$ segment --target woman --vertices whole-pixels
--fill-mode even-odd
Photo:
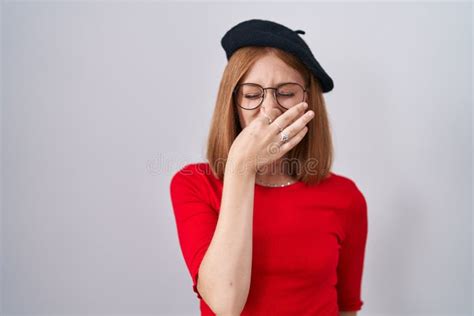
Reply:
[[[222,78],[209,134],[206,162],[187,164],[172,177],[170,191],[181,249],[193,281],[193,288],[200,301],[201,315],[354,315],[362,308],[361,287],[367,231],[367,207],[365,198],[353,181],[330,171],[332,163],[332,144],[323,94],[333,89],[333,82],[316,60],[300,36],[304,31],[295,31],[275,22],[263,20],[249,20],[238,24],[228,31],[221,41],[229,61]]]

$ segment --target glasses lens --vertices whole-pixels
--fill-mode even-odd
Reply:
[[[304,92],[303,88],[299,85],[294,83],[290,83],[282,85],[278,88],[277,95],[277,99],[280,105],[288,109],[296,105],[304,100]]]
[[[237,104],[242,107],[248,109],[252,109],[257,107],[261,103],[263,96],[263,90],[259,86],[251,84],[242,84],[237,88],[235,96]]]

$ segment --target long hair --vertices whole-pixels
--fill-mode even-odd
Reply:
[[[289,175],[290,175],[307,184],[317,184],[329,175],[333,161],[333,148],[331,132],[324,98],[320,85],[308,68],[292,55],[280,49],[271,47],[247,46],[239,49],[232,55],[225,68],[220,84],[208,136],[206,158],[214,175],[222,180],[224,176],[225,167],[229,151],[234,140],[242,130],[233,97],[233,89],[245,75],[252,65],[260,58],[268,54],[273,54],[278,57],[290,67],[298,71],[305,80],[306,87],[308,87],[308,96],[306,101],[308,105],[308,110],[313,110],[315,114],[314,118],[307,124],[308,130],[303,139],[286,154],[284,161],[289,163]]]

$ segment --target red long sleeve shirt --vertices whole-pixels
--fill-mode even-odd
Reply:
[[[309,186],[300,181],[285,187],[267,187],[255,183],[254,197],[251,283],[248,297],[241,316],[278,315],[338,316],[340,311],[356,311],[362,308],[361,286],[368,227],[366,199],[351,179],[331,172],[329,177],[317,185]],[[201,316],[215,315],[203,299],[197,289],[198,269],[213,236],[218,219],[223,186],[223,182],[212,174],[209,163],[189,163],[173,175],[170,184],[170,193],[181,250],[193,282],[192,287],[200,301]]]

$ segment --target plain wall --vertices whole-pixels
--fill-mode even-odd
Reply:
[[[471,2],[327,3],[201,3],[77,1],[5,1],[2,6],[2,184],[1,315],[198,315],[198,302],[180,250],[169,194],[170,176],[187,163],[204,161],[206,139],[220,79],[227,61],[219,39],[237,22],[252,18],[270,19],[307,32],[302,36],[335,83],[334,90],[325,95],[334,138],[336,158],[333,171],[355,180],[368,201],[369,229],[362,289],[363,309],[358,315],[471,315],[472,305],[472,6]]]

